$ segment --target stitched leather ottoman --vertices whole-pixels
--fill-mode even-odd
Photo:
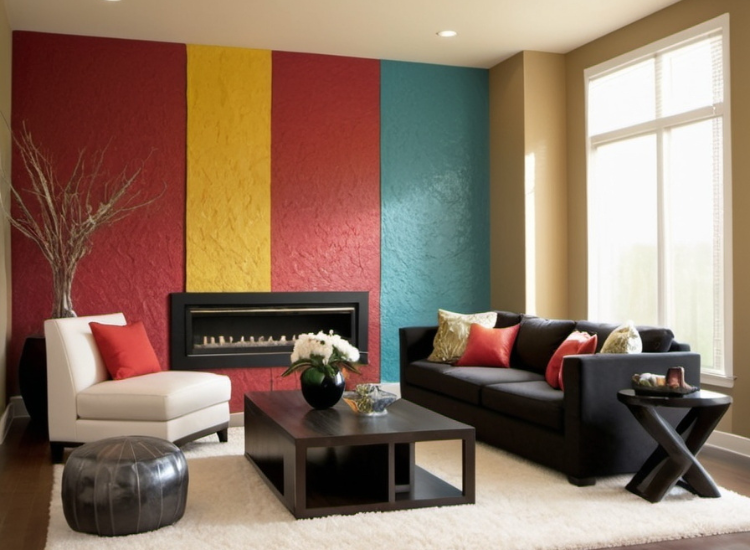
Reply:
[[[188,484],[188,470],[184,455],[174,444],[158,438],[141,436],[111,438],[85,444],[72,451],[65,465],[62,481],[62,499],[64,515],[69,526],[76,531],[104,536],[126,535],[150,531],[176,522],[183,516],[186,504]]]

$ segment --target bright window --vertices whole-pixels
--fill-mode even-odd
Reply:
[[[723,16],[586,71],[588,160],[589,316],[593,320],[616,322],[626,321],[672,327],[678,340],[689,343],[693,351],[700,352],[704,382],[722,385],[732,385],[731,350],[732,319],[731,296],[731,190],[729,112],[729,16]]]

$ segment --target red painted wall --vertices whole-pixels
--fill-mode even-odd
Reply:
[[[13,66],[12,127],[16,133],[24,121],[39,145],[52,152],[63,174],[69,173],[81,147],[93,152],[108,145],[105,168],[114,171],[136,167],[149,156],[137,188],[145,193],[156,193],[166,184],[166,192],[157,202],[94,234],[93,250],[79,265],[73,285],[73,304],[78,315],[123,311],[129,320],[143,320],[162,364],[168,365],[168,293],[184,289],[186,54],[185,45],[69,36],[15,31],[13,35]],[[42,332],[42,321],[51,314],[51,270],[34,243],[14,231],[12,238],[13,335],[9,358],[9,390],[15,394],[15,367],[25,335]],[[17,186],[27,180],[17,154],[13,160],[13,177]]]
[[[369,291],[369,356],[371,364],[356,381],[380,381],[380,127],[380,62],[373,60],[304,54],[273,52],[271,239],[272,291]]]
[[[107,165],[114,170],[134,165],[154,151],[146,165],[140,185],[147,191],[159,190],[163,181],[168,186],[165,195],[155,204],[96,234],[92,253],[80,263],[73,289],[74,306],[79,316],[122,310],[129,320],[143,320],[162,363],[168,365],[168,294],[184,290],[185,257],[184,253],[186,132],[186,48],[182,45],[20,32],[14,33],[13,125],[17,129],[24,120],[38,141],[54,153],[64,171],[70,169],[80,147],[95,149],[110,143]],[[361,377],[353,377],[349,384],[380,380],[380,62],[371,60],[273,52],[271,249],[273,291],[366,291],[370,292],[368,333],[370,365]],[[13,337],[9,371],[13,372],[25,335],[41,332],[42,322],[51,312],[51,280],[49,268],[34,244],[17,233],[13,235]],[[241,411],[244,392],[298,387],[298,377],[279,378],[284,366],[267,369],[221,369],[233,379],[232,412]],[[14,177],[26,177],[15,160]],[[14,379],[9,381],[10,393],[17,393]]]
[[[273,291],[369,291],[368,365],[361,376],[351,375],[349,384],[380,381],[380,118],[379,107],[380,61],[304,54],[273,52],[272,62],[271,282]],[[217,371],[232,377],[233,391],[230,406],[232,411],[243,410],[242,397],[246,391],[299,388],[298,375],[280,378],[284,368],[224,369]]]

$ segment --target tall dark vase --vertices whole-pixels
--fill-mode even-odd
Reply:
[[[326,409],[331,407],[337,403],[342,397],[345,387],[345,379],[340,371],[337,372],[335,377],[331,377],[313,368],[308,368],[302,374],[300,378],[303,397],[314,409]]]
[[[48,422],[47,391],[47,377],[46,344],[44,336],[40,335],[26,337],[19,361],[18,370],[18,375],[20,390],[25,406],[33,422],[38,425],[46,427]]]

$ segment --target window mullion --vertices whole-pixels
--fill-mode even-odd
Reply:
[[[658,298],[657,315],[660,326],[670,326],[673,317],[670,297],[671,293],[672,269],[671,263],[668,259],[671,238],[668,229],[670,225],[668,220],[669,214],[667,207],[670,203],[666,184],[669,180],[669,159],[665,153],[668,149],[669,131],[662,128],[657,131],[656,148],[657,146],[656,160],[657,172],[656,176],[657,192],[657,280]]]
[[[669,326],[672,317],[671,312],[671,264],[668,260],[667,256],[670,250],[670,241],[668,215],[666,207],[669,203],[667,195],[666,182],[670,181],[668,175],[669,163],[665,153],[668,149],[669,132],[665,129],[663,120],[665,87],[668,83],[669,75],[665,74],[665,67],[663,54],[656,52],[654,68],[655,72],[654,84],[655,88],[655,111],[656,119],[659,123],[656,135],[656,165],[657,169],[656,180],[657,203],[656,207],[657,217],[657,311],[658,323],[663,326]]]
[[[722,116],[724,112],[723,103],[705,107],[694,110],[650,121],[600,134],[591,136],[589,140],[591,146],[598,146],[607,143],[654,132],[660,129],[668,128]]]

